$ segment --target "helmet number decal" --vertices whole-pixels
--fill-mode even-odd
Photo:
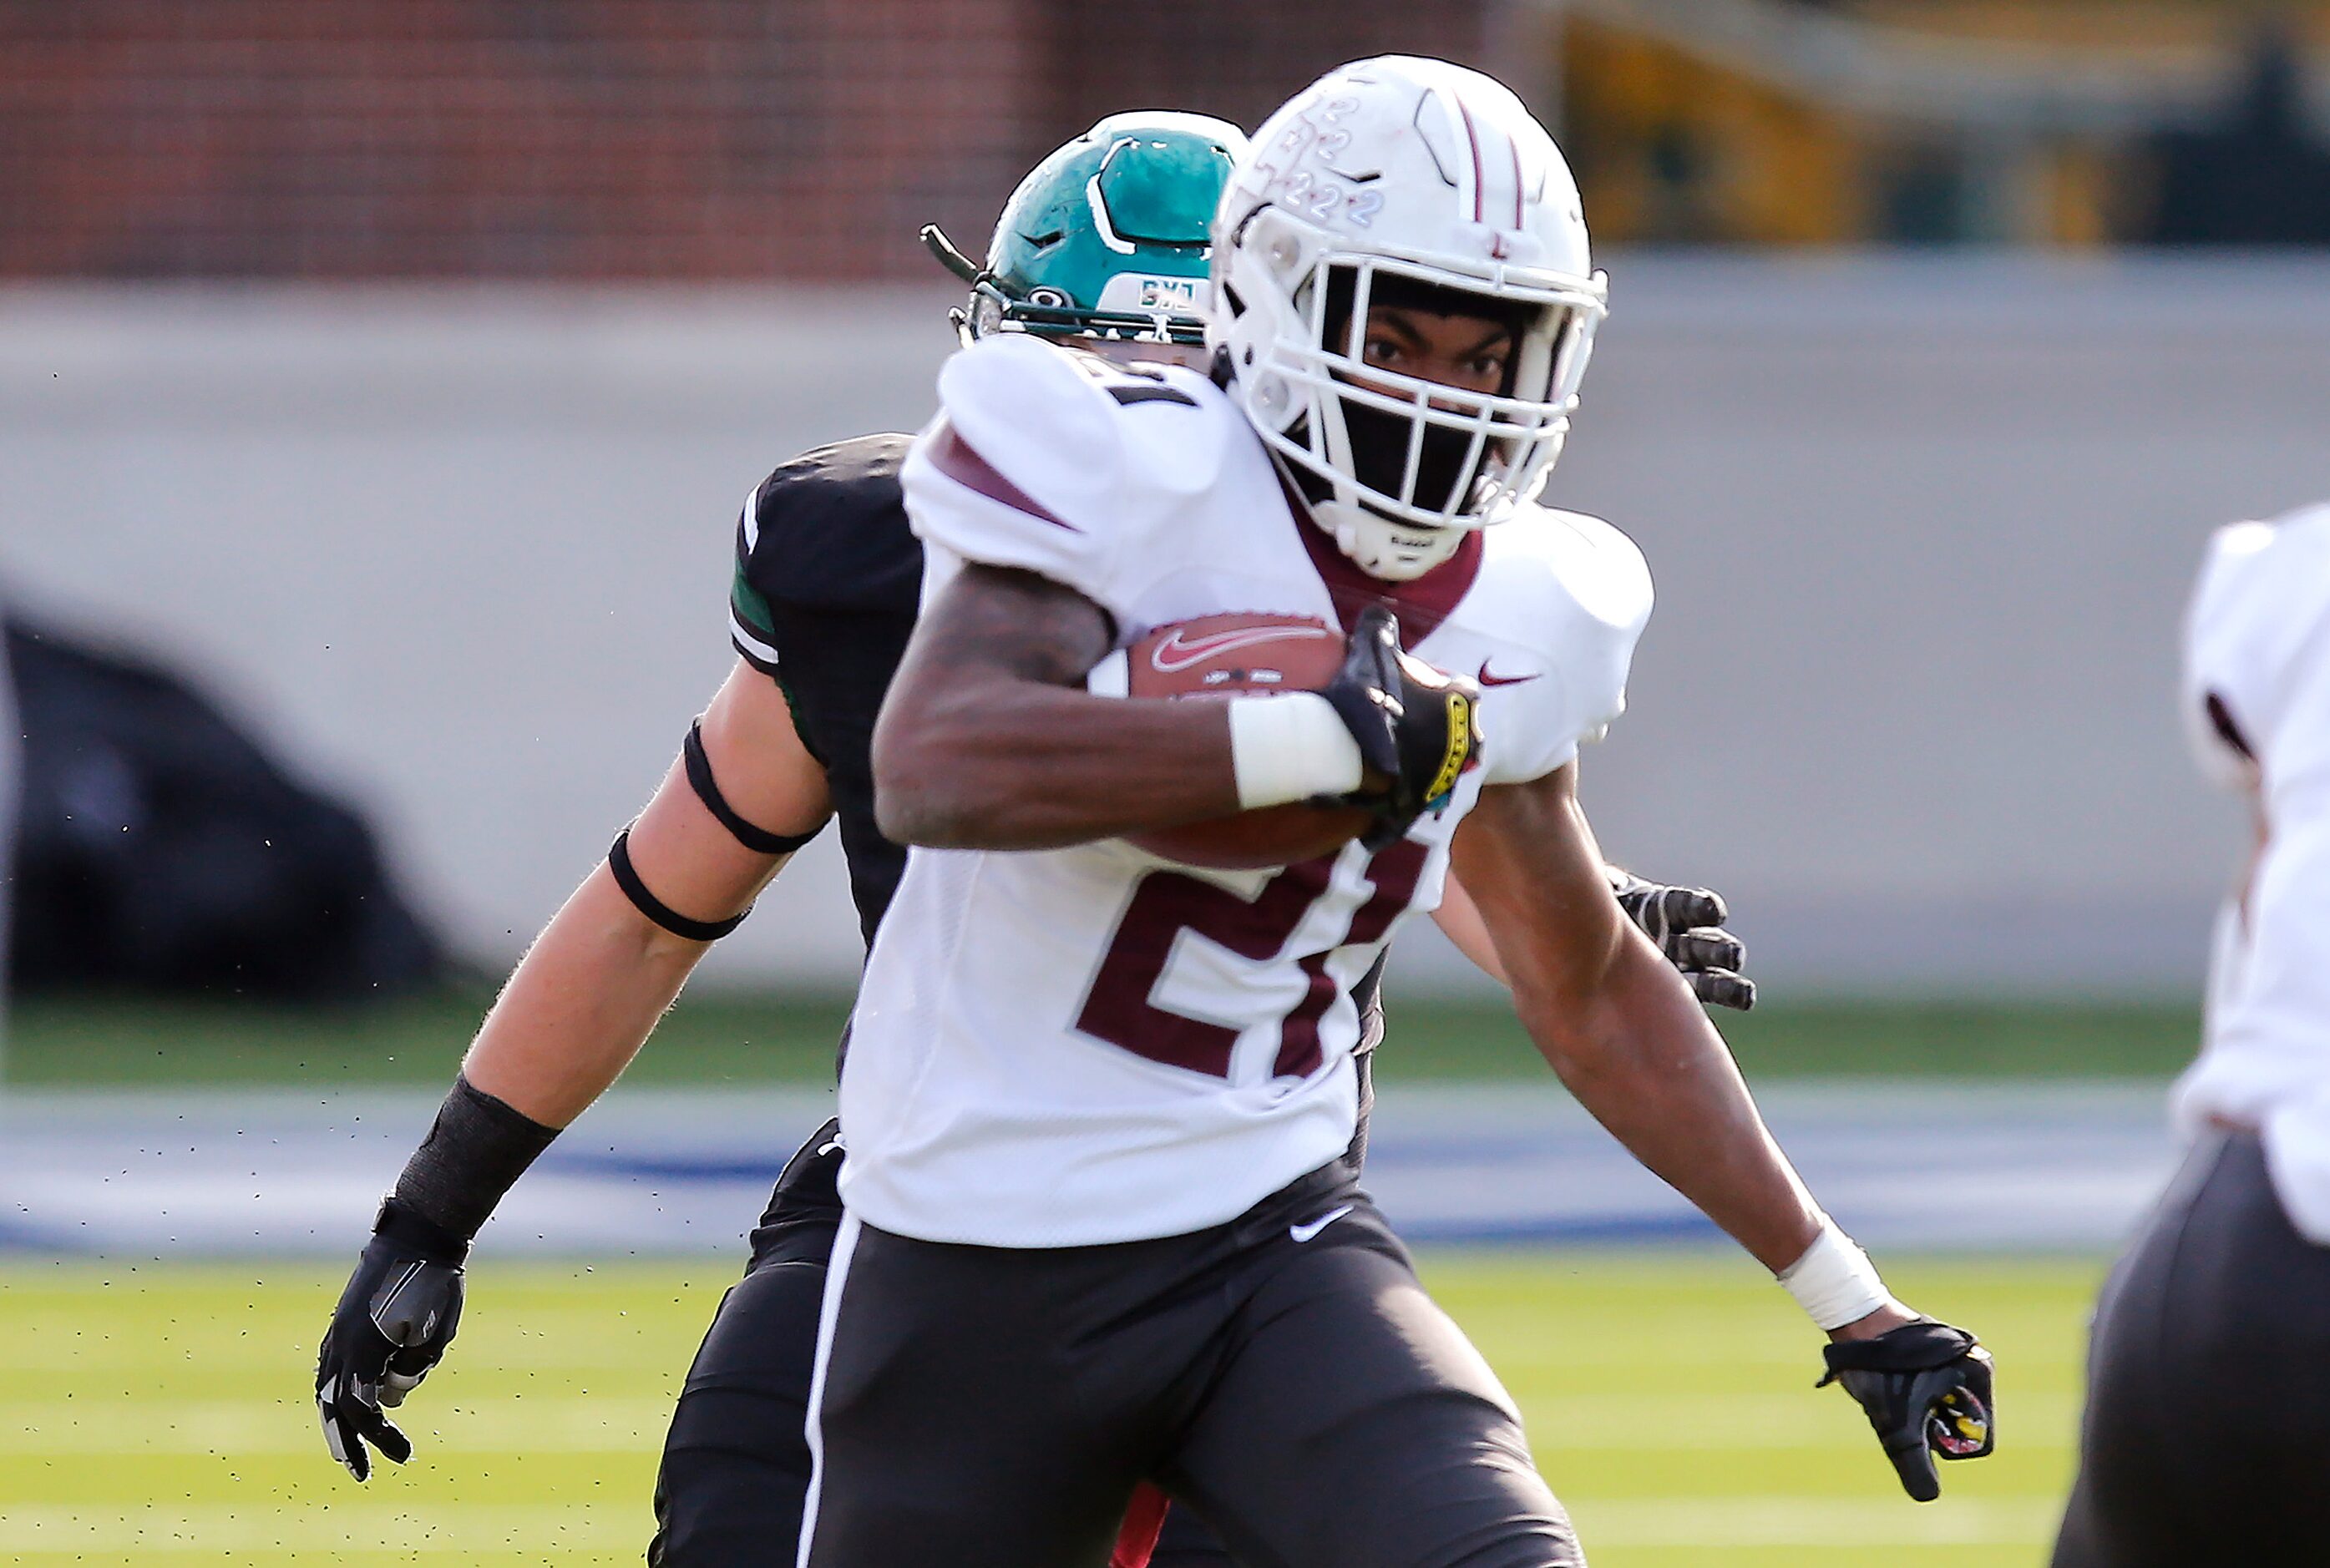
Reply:
[[[1381,193],[1369,189],[1354,190],[1307,170],[1297,170],[1275,181],[1267,193],[1273,202],[1321,223],[1331,222],[1340,214],[1355,226],[1369,227],[1384,204]]]
[[[1321,104],[1295,120],[1254,164],[1263,198],[1322,224],[1339,218],[1356,227],[1369,228],[1384,205],[1380,192],[1337,181],[1337,158],[1353,141],[1350,131],[1334,128],[1333,122],[1360,109],[1357,99],[1341,98]]]

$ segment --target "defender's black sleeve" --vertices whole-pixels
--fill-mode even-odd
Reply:
[[[869,943],[903,873],[906,854],[875,827],[870,748],[874,723],[913,628],[919,600],[923,555],[905,515],[897,473],[913,438],[884,433],[805,452],[780,467],[755,490],[739,518],[730,609],[731,638],[740,656],[780,684],[804,745],[827,770],[864,936]]]

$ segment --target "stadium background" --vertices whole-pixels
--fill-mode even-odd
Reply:
[[[2330,495],[2330,6],[1929,0],[1362,0],[1121,5],[1064,0],[24,0],[0,15],[0,610],[184,671],[301,778],[351,803],[375,828],[391,878],[452,957],[441,983],[326,1008],[265,1004],[231,968],[195,986],[18,987],[0,1111],[0,1553],[23,1562],[633,1561],[660,1412],[725,1276],[722,1246],[814,1097],[857,955],[833,845],[806,855],[715,959],[598,1119],[609,1160],[561,1167],[488,1236],[469,1327],[423,1411],[421,1459],[352,1499],[308,1430],[302,1364],[366,1214],[502,968],[648,790],[722,669],[728,526],[751,481],[804,444],[923,419],[952,294],[913,238],[931,220],[975,246],[1019,170],[1103,112],[1144,102],[1256,119],[1320,68],[1385,48],[1438,53],[1494,70],[1542,111],[1576,162],[1615,303],[1555,498],[1614,517],[1645,545],[1661,587],[1626,716],[1586,760],[1586,802],[1617,857],[1730,895],[1766,1005],[1726,1031],[1846,1223],[1895,1246],[1919,1301],[1984,1330],[2007,1363],[2007,1452],[1925,1512],[1897,1498],[1841,1400],[1805,1393],[1804,1333],[1749,1270],[1618,1176],[1436,935],[1407,940],[1394,992],[1385,1196],[1515,1390],[1600,1563],[1908,1563],[1977,1544],[2034,1562],[2065,1473],[2086,1292],[2167,1148],[2156,1090],[2192,1047],[2208,922],[2240,827],[2192,778],[2172,706],[2177,614],[2206,529]],[[1429,1157],[1486,1105],[1518,1107],[1504,1171]],[[91,784],[75,820],[133,856],[152,823]]]

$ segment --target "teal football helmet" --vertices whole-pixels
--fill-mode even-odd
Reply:
[[[1109,117],[1045,158],[1021,182],[1003,208],[983,267],[969,260],[934,224],[921,231],[924,244],[971,288],[971,300],[952,317],[966,341],[996,331],[1027,331],[1043,335],[1202,345],[1208,280],[1210,225],[1228,175],[1247,141],[1236,126],[1213,118],[1170,111],[1134,111]]]

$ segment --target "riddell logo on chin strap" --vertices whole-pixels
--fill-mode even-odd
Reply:
[[[1331,635],[1324,628],[1282,625],[1271,625],[1232,629],[1192,638],[1177,628],[1153,646],[1149,658],[1153,669],[1161,674],[1175,673],[1217,656],[1246,647],[1293,638],[1314,639]]]

